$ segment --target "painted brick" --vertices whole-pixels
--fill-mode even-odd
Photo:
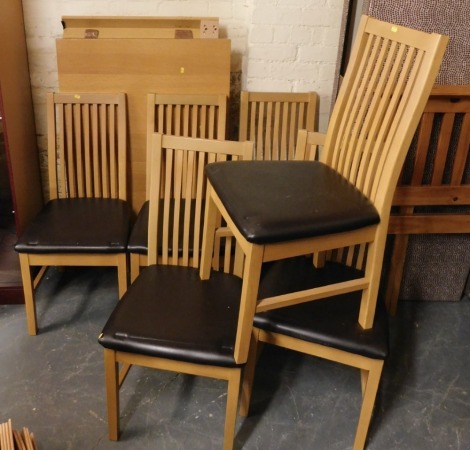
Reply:
[[[41,160],[44,160],[45,140],[45,92],[57,89],[58,83],[55,44],[55,39],[62,36],[61,17],[66,15],[165,16],[218,16],[220,23],[220,35],[231,39],[232,53],[231,69],[233,73],[242,73],[237,78],[242,89],[265,91],[278,91],[299,92],[314,90],[320,95],[320,127],[326,124],[330,107],[342,11],[344,0],[293,0],[285,1],[257,0],[140,0],[23,0],[28,48],[39,145],[42,150]]]

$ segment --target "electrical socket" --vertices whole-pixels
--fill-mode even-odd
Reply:
[[[200,38],[209,39],[217,39],[219,36],[219,26],[218,21],[204,20],[202,20],[200,26]]]

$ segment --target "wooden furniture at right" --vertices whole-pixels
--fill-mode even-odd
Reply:
[[[249,365],[256,360],[256,342],[261,340],[308,353],[314,346],[307,345],[312,342],[326,350],[318,356],[331,355],[330,347],[344,351],[337,353],[337,361],[360,368],[364,397],[354,445],[355,450],[364,448],[385,353],[378,352],[375,357],[378,361],[373,370],[363,362],[364,352],[349,337],[341,333],[346,329],[339,324],[336,339],[321,341],[322,330],[309,322],[310,314],[302,314],[312,301],[328,302],[334,296],[357,296],[357,308],[349,313],[356,335],[373,333],[376,325],[378,290],[393,194],[407,152],[439,69],[448,41],[447,37],[414,30],[363,16],[360,22],[354,48],[333,111],[320,161],[248,161],[210,164],[206,170],[211,189],[207,204],[204,249],[213,249],[215,220],[219,211],[245,254],[242,303],[246,308],[244,314],[249,318],[255,310],[256,325],[241,400],[248,405],[252,389]],[[283,339],[277,335],[289,335],[287,328],[270,329],[259,323],[272,313],[286,317],[291,307],[301,311],[296,315],[312,333],[292,335]],[[294,270],[290,278],[281,269],[273,279],[284,283],[283,290],[264,288],[267,273],[286,260],[300,259],[309,272]],[[323,268],[313,266],[312,253],[343,250],[337,263],[342,269],[339,276],[327,276],[327,261]],[[201,262],[201,278],[206,279],[209,273],[212,254],[207,250]],[[244,360],[247,346],[241,343],[239,359]],[[356,275],[349,274],[349,269],[358,269]],[[311,276],[316,283],[307,283]]]
[[[37,334],[35,291],[49,266],[113,266],[117,268],[119,298],[127,290],[127,257],[126,248],[130,226],[131,212],[127,199],[127,145],[126,96],[122,93],[49,93],[47,98],[49,192],[50,199],[19,237],[15,249],[19,254],[24,291],[28,331],[31,336]]]
[[[255,158],[263,160],[283,160],[294,159],[294,154],[298,129],[304,129],[311,131],[316,131],[318,127],[318,110],[319,106],[318,95],[314,92],[300,93],[278,92],[263,92],[241,91],[240,101],[239,141],[247,140],[255,142]]]
[[[415,234],[470,233],[470,181],[468,177],[468,170],[470,150],[470,86],[437,86],[433,88],[422,117],[415,146],[411,149],[393,198],[393,207],[388,233],[395,236],[392,241],[391,260],[385,292],[387,307],[391,313],[395,313],[397,305],[406,258],[409,236]]]

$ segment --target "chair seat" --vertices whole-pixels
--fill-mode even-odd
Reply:
[[[361,292],[355,292],[334,297],[304,303],[257,314],[254,320],[254,326],[267,331],[278,333],[299,339],[376,359],[384,359],[388,353],[388,318],[382,301],[378,301],[374,323],[371,329],[364,330],[358,323],[358,319],[361,296]],[[317,269],[313,266],[311,257],[298,257],[272,263],[264,273],[260,286],[260,297],[262,298],[278,294],[284,294],[290,291],[307,289],[337,281],[358,278],[362,272],[355,269],[336,263],[327,262],[324,268]]]
[[[138,214],[135,222],[132,228],[127,247],[128,252],[144,255],[148,255],[148,232],[149,210],[149,201],[145,201]],[[184,228],[184,215],[182,210],[181,212],[179,227],[179,237],[178,242],[181,248],[183,244]],[[163,221],[160,220],[158,234],[158,253],[161,254],[162,244],[162,239]],[[192,225],[189,230],[189,252],[192,256],[193,245],[194,229]],[[170,227],[169,246],[169,252],[172,253],[172,242],[173,244],[172,233],[173,227]],[[173,218],[173,208],[174,204],[173,201],[170,205],[170,218]],[[196,204],[195,200],[191,200],[191,210],[194,210]],[[205,202],[202,202],[201,210],[204,210]],[[180,256],[183,252],[182,248],[178,249]],[[160,202],[160,208],[163,208],[163,199]],[[201,231],[201,238],[202,236],[202,229]]]
[[[130,227],[131,211],[127,202],[117,199],[89,198],[70,198],[66,199],[55,199],[48,202],[19,238],[15,246],[15,250],[20,253],[120,253],[125,251]]]
[[[153,265],[144,268],[114,310],[103,330],[98,342],[104,347],[115,350],[196,363],[230,367],[236,365],[233,357],[241,291],[241,280],[235,276],[213,271],[209,280],[201,281],[197,269],[178,266]]]
[[[207,177],[236,225],[247,241],[257,244],[262,244],[293,240],[349,231],[376,224],[380,222],[379,214],[373,205],[359,190],[331,168],[317,161],[239,161],[208,164],[206,168]]]

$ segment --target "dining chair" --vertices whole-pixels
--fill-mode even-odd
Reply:
[[[315,354],[360,367],[364,389],[363,409],[355,448],[362,448],[386,350],[386,332],[381,305],[377,306],[378,291],[392,198],[399,173],[441,63],[448,41],[447,37],[414,30],[363,16],[359,25],[354,48],[332,114],[319,161],[246,161],[209,164],[206,171],[210,186],[207,208],[207,224],[214,224],[213,216],[221,213],[246,256],[243,279],[247,287],[241,302],[252,307],[256,314],[252,345],[242,397],[242,414],[247,411],[251,390],[250,372],[255,358],[257,339],[303,351]],[[293,273],[276,270],[277,276],[268,276],[279,265],[299,259],[306,264]],[[208,249],[213,245],[214,231],[209,225],[204,234],[204,247]],[[202,257],[201,277],[206,278],[210,269],[210,254]],[[318,312],[319,318],[333,321],[322,329],[315,317]],[[330,265],[339,269],[329,274]],[[252,310],[245,313],[250,318]],[[323,309],[331,309],[327,315]]]
[[[19,255],[24,292],[28,331],[31,336],[37,334],[36,304],[34,294],[48,266],[116,266],[118,274],[118,292],[120,298],[127,289],[127,263],[126,248],[132,213],[127,202],[126,139],[126,95],[121,93],[47,93],[49,200],[37,216],[18,238],[15,248]]]
[[[149,162],[152,136],[154,132],[172,135],[211,139],[225,139],[226,132],[227,98],[225,94],[165,94],[149,93],[147,97],[147,158]],[[148,242],[147,244],[149,201],[148,203],[150,176],[147,172],[146,179],[146,186],[147,198],[138,213],[129,238],[128,247],[130,267],[130,278],[132,283],[136,278],[142,267],[147,265]],[[151,167],[147,163],[147,168]]]
[[[255,142],[255,159],[268,160],[279,160],[294,159],[294,153],[297,137],[298,129],[305,129],[309,131],[316,131],[318,127],[318,110],[319,106],[318,95],[314,92],[297,93],[287,92],[264,92],[242,91],[240,97],[239,141],[248,140]]]
[[[204,207],[207,185],[204,169],[209,162],[252,158],[253,143],[204,139],[166,135],[154,133],[151,144],[148,240],[148,267],[143,268],[134,282],[111,314],[99,338],[99,343],[104,346],[109,438],[116,441],[119,436],[119,390],[131,365],[136,365],[225,380],[228,384],[224,446],[225,450],[232,449],[235,430],[241,373],[244,362],[234,353],[234,345],[251,334],[252,320],[243,315],[239,318],[242,279],[232,273],[233,264],[229,259],[221,258],[228,265],[201,282],[198,270],[200,263],[202,230],[205,211]],[[222,237],[228,232],[221,228],[217,233]]]

